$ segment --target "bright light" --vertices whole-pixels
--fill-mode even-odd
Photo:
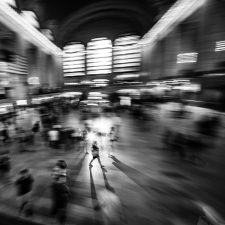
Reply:
[[[101,38],[103,39],[94,39],[89,42],[87,48],[87,66],[88,74],[95,74],[99,73],[100,74],[104,74],[111,73],[112,61],[112,45],[111,41],[106,38]]]
[[[109,85],[107,84],[93,84],[93,86],[98,87],[103,87]]]
[[[101,100],[103,98],[101,97],[88,97],[89,100]]]
[[[62,56],[62,50],[57,47],[40,32],[24,19],[15,11],[4,1],[0,1],[0,11],[1,21],[11,28],[12,31],[19,32],[27,37],[31,43],[40,47],[46,51],[46,52],[50,52],[56,55],[57,56]]]
[[[88,81],[81,81],[80,84],[92,84],[94,82]]]
[[[97,79],[93,80],[93,82],[109,82],[109,80],[105,79]]]
[[[29,77],[28,79],[28,83],[32,85],[36,85],[40,84],[39,79],[39,77]]]
[[[13,107],[13,104],[2,104],[1,106],[0,104],[0,108]]]
[[[94,96],[98,96],[102,94],[101,92],[90,92],[89,95]]]
[[[225,41],[218,41],[220,42],[216,42],[216,46],[215,50],[216,52],[219,51],[224,51],[225,49]]]
[[[183,54],[178,54],[177,57],[177,63],[193,63],[197,62],[198,53],[185,53]]]
[[[93,142],[96,138],[96,134],[93,132],[91,132],[87,134],[87,139],[91,142]],[[87,104],[90,105],[98,105],[96,104]]]
[[[27,105],[27,100],[19,100],[15,102],[17,103],[15,104],[20,105]]]
[[[87,71],[87,74],[107,74],[111,73],[111,70],[99,70],[95,71]],[[97,69],[97,68],[96,67],[96,69]]]
[[[82,72],[77,73],[79,72],[76,73],[64,73],[64,77],[68,77],[79,76],[83,76],[86,74]]]
[[[33,26],[36,28],[40,28],[39,22],[37,21],[37,17],[34,12],[30,11],[22,11],[21,15],[23,19],[24,19],[28,22]]]
[[[171,26],[175,24],[175,22],[179,21],[180,22],[187,18],[190,15],[205,3],[205,0],[178,0],[164,15],[153,27],[141,40],[138,44],[146,44],[153,43],[157,38],[161,36],[167,31],[171,28]]]
[[[12,6],[17,7],[15,0],[2,0],[5,2],[9,5]]]
[[[64,85],[79,85],[79,83],[64,83]]]
[[[98,106],[98,104],[93,103],[89,103],[86,105],[93,106]]]
[[[137,78],[141,75],[131,74],[127,74],[129,75],[120,75],[116,76],[116,79],[120,79],[133,78]]]
[[[197,92],[201,90],[201,86],[198,84],[188,84],[190,85],[185,85],[173,87],[173,89],[183,90],[186,91]]]

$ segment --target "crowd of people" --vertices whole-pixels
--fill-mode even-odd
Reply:
[[[17,143],[21,152],[27,150],[28,144],[35,145],[40,140],[44,142],[45,146],[50,148],[55,151],[82,150],[87,154],[91,154],[92,158],[89,163],[90,171],[93,166],[93,162],[96,158],[103,170],[105,166],[101,163],[101,151],[106,151],[108,156],[111,157],[111,153],[115,147],[115,143],[119,140],[122,121],[119,114],[112,111],[104,112],[100,114],[83,112],[80,121],[81,126],[76,128],[72,127],[66,127],[61,123],[57,107],[48,108],[44,107],[38,111],[40,119],[33,124],[30,130],[26,130],[9,121],[3,121],[1,128],[1,135],[2,145]],[[190,134],[188,135],[181,132],[175,132],[169,129],[165,130],[162,140],[165,149],[170,152],[179,156],[180,159],[195,163],[200,159],[201,154],[207,147],[204,140],[205,136],[215,136],[218,127],[221,122],[215,117],[206,117],[196,122],[196,126],[199,136]],[[10,151],[1,151],[0,164],[1,179],[3,184],[13,183],[17,193],[18,211],[19,216],[23,211],[27,217],[32,216],[33,212],[31,204],[33,186],[35,179],[27,167],[19,171],[19,178],[15,181],[13,181],[10,173],[11,169],[11,155]],[[51,173],[52,182],[50,186],[52,201],[52,205],[50,214],[53,221],[57,220],[61,224],[65,224],[67,208],[69,201],[70,189],[67,185],[67,180],[71,178],[68,170],[68,166],[66,160],[58,160]],[[102,209],[104,216],[105,224],[126,224],[126,219],[124,215],[122,204],[111,187],[107,187],[99,191],[98,196],[98,204],[93,208],[96,210]],[[130,113],[138,119],[143,120],[148,120],[147,112],[143,113],[137,108]],[[206,217],[202,210],[198,216]]]

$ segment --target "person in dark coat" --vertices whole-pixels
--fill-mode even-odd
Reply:
[[[0,166],[1,180],[3,184],[7,184],[11,183],[11,178],[10,174],[11,168],[11,163],[10,152],[8,151],[4,152],[0,155]]]
[[[24,169],[19,172],[20,177],[16,180],[15,185],[15,186],[17,190],[17,197],[19,209],[18,215],[20,215],[26,205],[29,209],[29,204],[31,199],[31,195],[33,186],[34,179],[32,175],[30,174],[29,169]]]
[[[56,182],[52,182],[51,186],[52,194],[52,201],[53,199],[52,205],[51,216],[52,216],[54,221],[57,220],[62,225],[64,225],[66,221],[66,214],[68,202],[68,197],[70,194],[69,189],[66,184],[66,176],[63,174],[61,174]]]

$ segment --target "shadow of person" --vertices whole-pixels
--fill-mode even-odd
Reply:
[[[116,167],[127,176],[131,179],[148,194],[150,194],[151,190],[152,187],[157,188],[165,188],[165,183],[163,183],[152,177],[150,177],[143,173],[129,166],[128,166],[120,161],[114,156],[110,157],[115,161],[112,164]]]
[[[76,182],[77,177],[79,174],[82,167],[84,161],[87,155],[83,153],[84,154],[81,159],[77,162],[76,161],[76,165],[69,165],[68,170],[69,168],[69,179],[67,180],[67,184],[69,187],[73,187],[75,182]]]
[[[112,158],[115,162],[120,163],[121,163],[115,156],[111,155],[110,154],[110,158]]]
[[[93,201],[93,199],[97,200],[97,196],[95,187],[92,173],[92,167],[90,167],[89,170],[90,174],[90,178],[91,190],[91,197]]]
[[[101,224],[101,223],[103,220],[101,213],[97,212],[97,210],[95,209],[97,209],[99,204],[96,191],[93,177],[92,172],[92,167],[89,168],[90,176],[91,192],[91,197],[94,210],[95,208],[94,213],[95,223],[93,224]]]
[[[105,170],[107,173],[107,170],[106,169],[102,169],[104,181],[105,183],[105,188],[109,190],[114,193],[115,193],[115,191],[111,186],[109,183],[107,178],[105,174]]]

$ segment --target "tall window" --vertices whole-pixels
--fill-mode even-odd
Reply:
[[[85,75],[85,49],[84,45],[80,43],[74,42],[75,43],[71,43],[65,46],[63,50],[63,63],[64,77],[75,76],[80,76]]]
[[[106,38],[95,38],[97,39],[93,39],[88,43],[87,48],[87,73],[88,75],[101,74],[108,74],[112,72],[112,44],[110,40]]]
[[[140,37],[135,35],[122,35],[116,39],[114,44],[113,59],[113,72],[115,73],[134,72],[138,72],[140,69],[140,60],[141,56],[139,44],[138,46],[137,42],[139,41]]]

